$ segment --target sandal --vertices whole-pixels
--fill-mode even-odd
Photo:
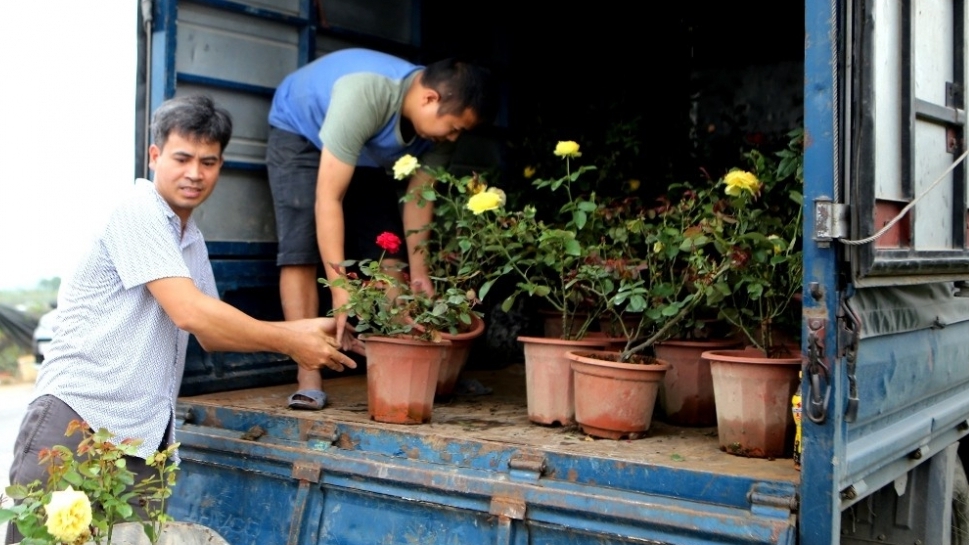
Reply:
[[[326,402],[327,395],[322,390],[310,389],[301,389],[292,394],[288,399],[288,408],[296,410],[319,410],[323,408]]]

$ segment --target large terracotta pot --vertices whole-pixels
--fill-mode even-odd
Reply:
[[[535,423],[549,425],[555,424],[568,425],[574,423],[574,387],[571,366],[567,353],[573,350],[600,350],[605,348],[607,343],[604,338],[597,339],[565,340],[557,338],[519,336],[517,340],[523,344],[525,357],[527,406],[529,420]]]
[[[549,338],[562,338],[564,329],[563,326],[562,313],[558,311],[546,310],[539,311],[543,321],[543,336]],[[576,312],[572,317],[570,325],[570,336],[577,335],[582,326],[588,318],[588,314],[583,312]]]
[[[792,453],[795,428],[791,410],[791,397],[799,385],[798,374],[801,368],[801,357],[775,358],[764,358],[761,352],[754,350],[714,350],[705,352],[701,355],[710,361],[716,404],[718,433],[721,449],[732,454],[760,458],[788,456]]]
[[[450,341],[430,342],[416,339],[373,336],[362,336],[366,346],[368,397],[368,412],[375,421],[402,424],[418,424],[430,421],[438,376],[442,362],[449,357]]]
[[[709,361],[701,357],[704,351],[738,347],[741,343],[735,339],[719,339],[715,340],[671,340],[653,345],[656,357],[669,363],[670,368],[665,375],[659,395],[659,401],[663,414],[663,421],[682,426],[714,426],[717,422],[715,399]]]
[[[475,339],[483,334],[485,327],[484,321],[476,315],[472,315],[472,322],[469,331],[453,335],[442,332],[442,337],[452,343],[448,358],[441,365],[437,381],[436,390],[436,396],[448,396],[452,394],[459,376],[468,359],[472,345]]]
[[[670,365],[658,359],[651,363],[623,363],[616,361],[618,354],[614,352],[589,352],[575,351],[568,354],[574,374],[575,402],[575,419],[585,433],[597,437],[612,439],[630,438],[635,439],[643,436],[650,426],[653,412],[662,379]]]

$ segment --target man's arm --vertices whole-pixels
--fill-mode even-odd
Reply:
[[[317,242],[324,267],[326,278],[331,281],[336,279],[341,273],[330,264],[338,264],[345,260],[345,224],[343,206],[343,199],[349,186],[355,167],[340,160],[328,150],[324,144],[318,173],[315,210],[316,214]],[[345,349],[349,348],[350,336],[345,334],[346,315],[341,313],[336,315],[336,335]],[[337,308],[348,302],[348,296],[345,290],[331,287],[333,309]]]
[[[324,318],[286,322],[268,322],[257,320],[229,305],[198,290],[192,280],[186,277],[168,277],[149,282],[146,286],[178,328],[195,335],[202,347],[208,351],[233,351],[246,352],[269,351],[288,355],[302,367],[309,369],[316,369],[325,366],[340,372],[346,367],[353,368],[357,366],[351,358],[339,352],[335,337],[335,324],[333,320]]]
[[[433,287],[426,264],[424,253],[421,249],[421,245],[429,239],[429,233],[426,227],[431,223],[433,216],[433,202],[425,201],[422,206],[418,203],[423,186],[434,184],[434,180],[425,170],[418,170],[409,178],[407,192],[414,197],[404,203],[402,217],[408,252],[408,259],[411,282],[411,287],[416,291],[423,291],[429,294],[433,294]]]

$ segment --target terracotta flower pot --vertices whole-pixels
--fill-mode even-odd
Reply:
[[[449,357],[450,341],[432,342],[414,339],[374,336],[363,336],[366,346],[368,397],[368,412],[375,421],[403,424],[418,424],[430,421],[437,380],[442,362]]]
[[[573,352],[568,354],[574,374],[575,402],[575,417],[585,434],[608,439],[641,438],[650,427],[653,412],[662,379],[670,367],[668,363],[658,360],[651,363],[623,363],[616,361],[618,354],[614,352]]]
[[[704,352],[702,356],[710,361],[716,404],[718,433],[721,449],[732,454],[759,458],[774,457],[784,457],[792,452],[795,427],[790,407],[791,397],[799,385],[798,376],[801,366],[801,357],[777,358],[764,358],[761,352],[753,350],[715,350]]]
[[[476,315],[472,315],[472,323],[469,331],[453,335],[446,333],[442,333],[442,337],[452,343],[448,358],[442,363],[437,380],[436,391],[436,396],[447,396],[453,393],[458,378],[468,359],[472,345],[475,339],[484,333],[485,325],[484,321]]]
[[[543,335],[548,338],[562,338],[564,330],[561,311],[540,310],[539,312],[543,320]],[[572,336],[576,335],[588,317],[587,313],[580,312],[576,312],[573,316],[570,326],[570,331]]]
[[[573,350],[600,350],[606,347],[605,339],[564,340],[557,338],[519,336],[518,341],[523,343],[525,355],[527,407],[530,421],[540,424],[551,425],[556,423],[566,425],[574,423],[574,388],[571,365],[566,353]]]
[[[719,339],[715,340],[673,340],[657,343],[654,347],[656,357],[669,363],[670,368],[665,375],[659,395],[659,402],[665,416],[663,421],[682,426],[714,426],[717,422],[715,399],[709,361],[702,357],[703,352],[710,350],[727,349],[737,347],[741,344],[738,339]]]

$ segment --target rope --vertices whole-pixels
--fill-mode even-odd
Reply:
[[[928,193],[943,181],[947,175],[953,171],[969,154],[969,149],[954,161],[938,178],[913,200],[907,205],[890,221],[881,229],[873,235],[864,239],[858,240],[838,239],[842,244],[854,246],[867,244],[876,240],[882,236],[887,232],[920,200]]]

